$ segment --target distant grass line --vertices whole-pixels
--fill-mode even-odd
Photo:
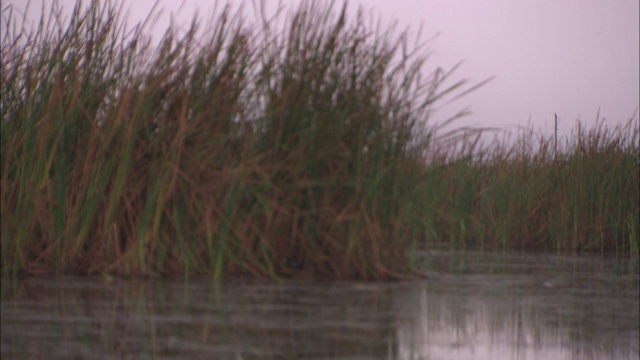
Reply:
[[[427,192],[425,209],[426,228],[438,229],[430,233],[428,241],[432,245],[445,242],[455,248],[466,247],[512,248],[554,251],[583,251],[630,256],[637,264],[639,235],[638,230],[639,218],[640,156],[638,119],[636,113],[626,124],[612,129],[605,127],[603,118],[591,129],[578,128],[573,137],[568,139],[563,151],[555,154],[553,137],[536,136],[531,130],[520,133],[516,142],[511,145],[498,141],[485,148],[469,148],[457,153],[455,159],[438,167],[433,162],[423,191]]]
[[[336,13],[332,5],[311,2],[301,5],[281,31],[265,18],[258,32],[228,7],[200,34],[198,20],[183,36],[170,28],[157,48],[150,48],[143,25],[127,32],[117,8],[95,2],[85,8],[76,8],[68,26],[45,17],[36,31],[11,32],[9,20],[2,44],[0,222],[2,274],[112,274],[128,276],[209,276],[218,281],[239,275],[263,278],[304,277],[320,279],[396,279],[416,276],[413,251],[445,243],[452,247],[531,248],[555,251],[576,250],[619,253],[638,259],[638,124],[632,119],[626,127],[610,130],[603,126],[578,132],[563,154],[555,154],[548,139],[523,134],[515,146],[498,142],[482,148],[465,129],[442,135],[428,117],[442,98],[460,96],[476,88],[440,69],[424,75],[428,52],[421,45],[408,52],[407,35],[368,26],[361,11],[350,21],[345,7]]]

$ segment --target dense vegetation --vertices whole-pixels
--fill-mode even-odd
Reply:
[[[441,99],[461,96],[476,88],[438,68],[426,74],[428,52],[423,45],[411,47],[406,34],[370,25],[361,11],[351,19],[345,6],[341,11],[315,3],[302,4],[281,29],[265,18],[249,23],[228,7],[201,32],[197,18],[184,34],[171,27],[156,48],[149,45],[146,23],[127,31],[117,8],[96,3],[75,10],[68,24],[45,15],[36,30],[12,30],[12,15],[8,13],[2,41],[1,127],[1,198],[2,274],[35,274],[206,275],[218,280],[232,276],[385,279],[414,276],[414,252],[436,245],[580,250],[638,255],[639,145],[637,116],[624,127],[579,130],[559,153],[549,139],[524,132],[515,143],[500,142],[479,146],[476,133],[462,129],[443,134],[430,116]]]

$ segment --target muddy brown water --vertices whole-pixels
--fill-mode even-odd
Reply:
[[[129,280],[96,278],[2,279],[1,312],[1,359],[374,359],[639,359],[639,279],[637,267],[619,259],[597,257],[468,252],[434,252],[423,257],[423,265],[431,277],[422,281],[383,283],[350,282],[330,283],[256,283],[246,282],[216,286],[207,281]]]

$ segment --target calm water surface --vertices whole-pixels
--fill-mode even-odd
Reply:
[[[1,310],[1,359],[122,359],[326,359],[639,359],[639,271],[623,261],[596,257],[437,252],[425,257],[425,268],[429,269],[430,280],[388,283],[345,282],[341,283],[242,283],[213,286],[209,281],[121,280],[106,281],[102,278],[2,279]]]

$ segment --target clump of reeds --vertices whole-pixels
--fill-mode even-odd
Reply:
[[[423,157],[433,130],[425,126],[434,102],[464,85],[464,80],[444,85],[451,75],[439,69],[425,77],[422,72],[427,57],[420,47],[408,51],[407,35],[368,26],[362,12],[350,20],[345,5],[339,13],[316,2],[305,3],[295,11],[281,32],[266,18],[257,27],[246,24],[241,15],[227,7],[200,36],[197,18],[183,36],[171,27],[155,49],[149,45],[144,24],[127,31],[116,7],[93,2],[87,8],[76,7],[68,24],[45,16],[36,31],[8,32],[2,44],[2,273],[111,273],[137,275],[166,274],[211,274],[216,280],[232,274],[272,277],[292,275],[322,278],[396,278],[412,274],[405,251],[419,237],[421,224],[415,198],[424,170]]]
[[[295,10],[281,31],[265,17],[250,25],[228,7],[201,32],[197,18],[182,36],[170,27],[157,47],[150,46],[145,23],[127,31],[116,7],[93,2],[87,8],[76,7],[68,23],[44,16],[35,31],[10,31],[11,14],[2,39],[1,136],[1,198],[2,274],[44,273],[150,275],[207,275],[219,280],[229,276],[388,279],[413,275],[411,250],[442,241],[458,246],[472,245],[638,252],[638,129],[632,125],[611,132],[603,127],[579,132],[569,151],[557,155],[544,137],[534,153],[524,137],[514,148],[498,143],[484,149],[465,139],[463,130],[445,137],[452,145],[442,142],[429,118],[434,105],[446,95],[465,93],[465,81],[450,81],[451,73],[437,69],[424,76],[427,54],[423,47],[409,48],[406,34],[368,25],[362,12],[350,19],[345,5],[339,12],[309,1]]]

